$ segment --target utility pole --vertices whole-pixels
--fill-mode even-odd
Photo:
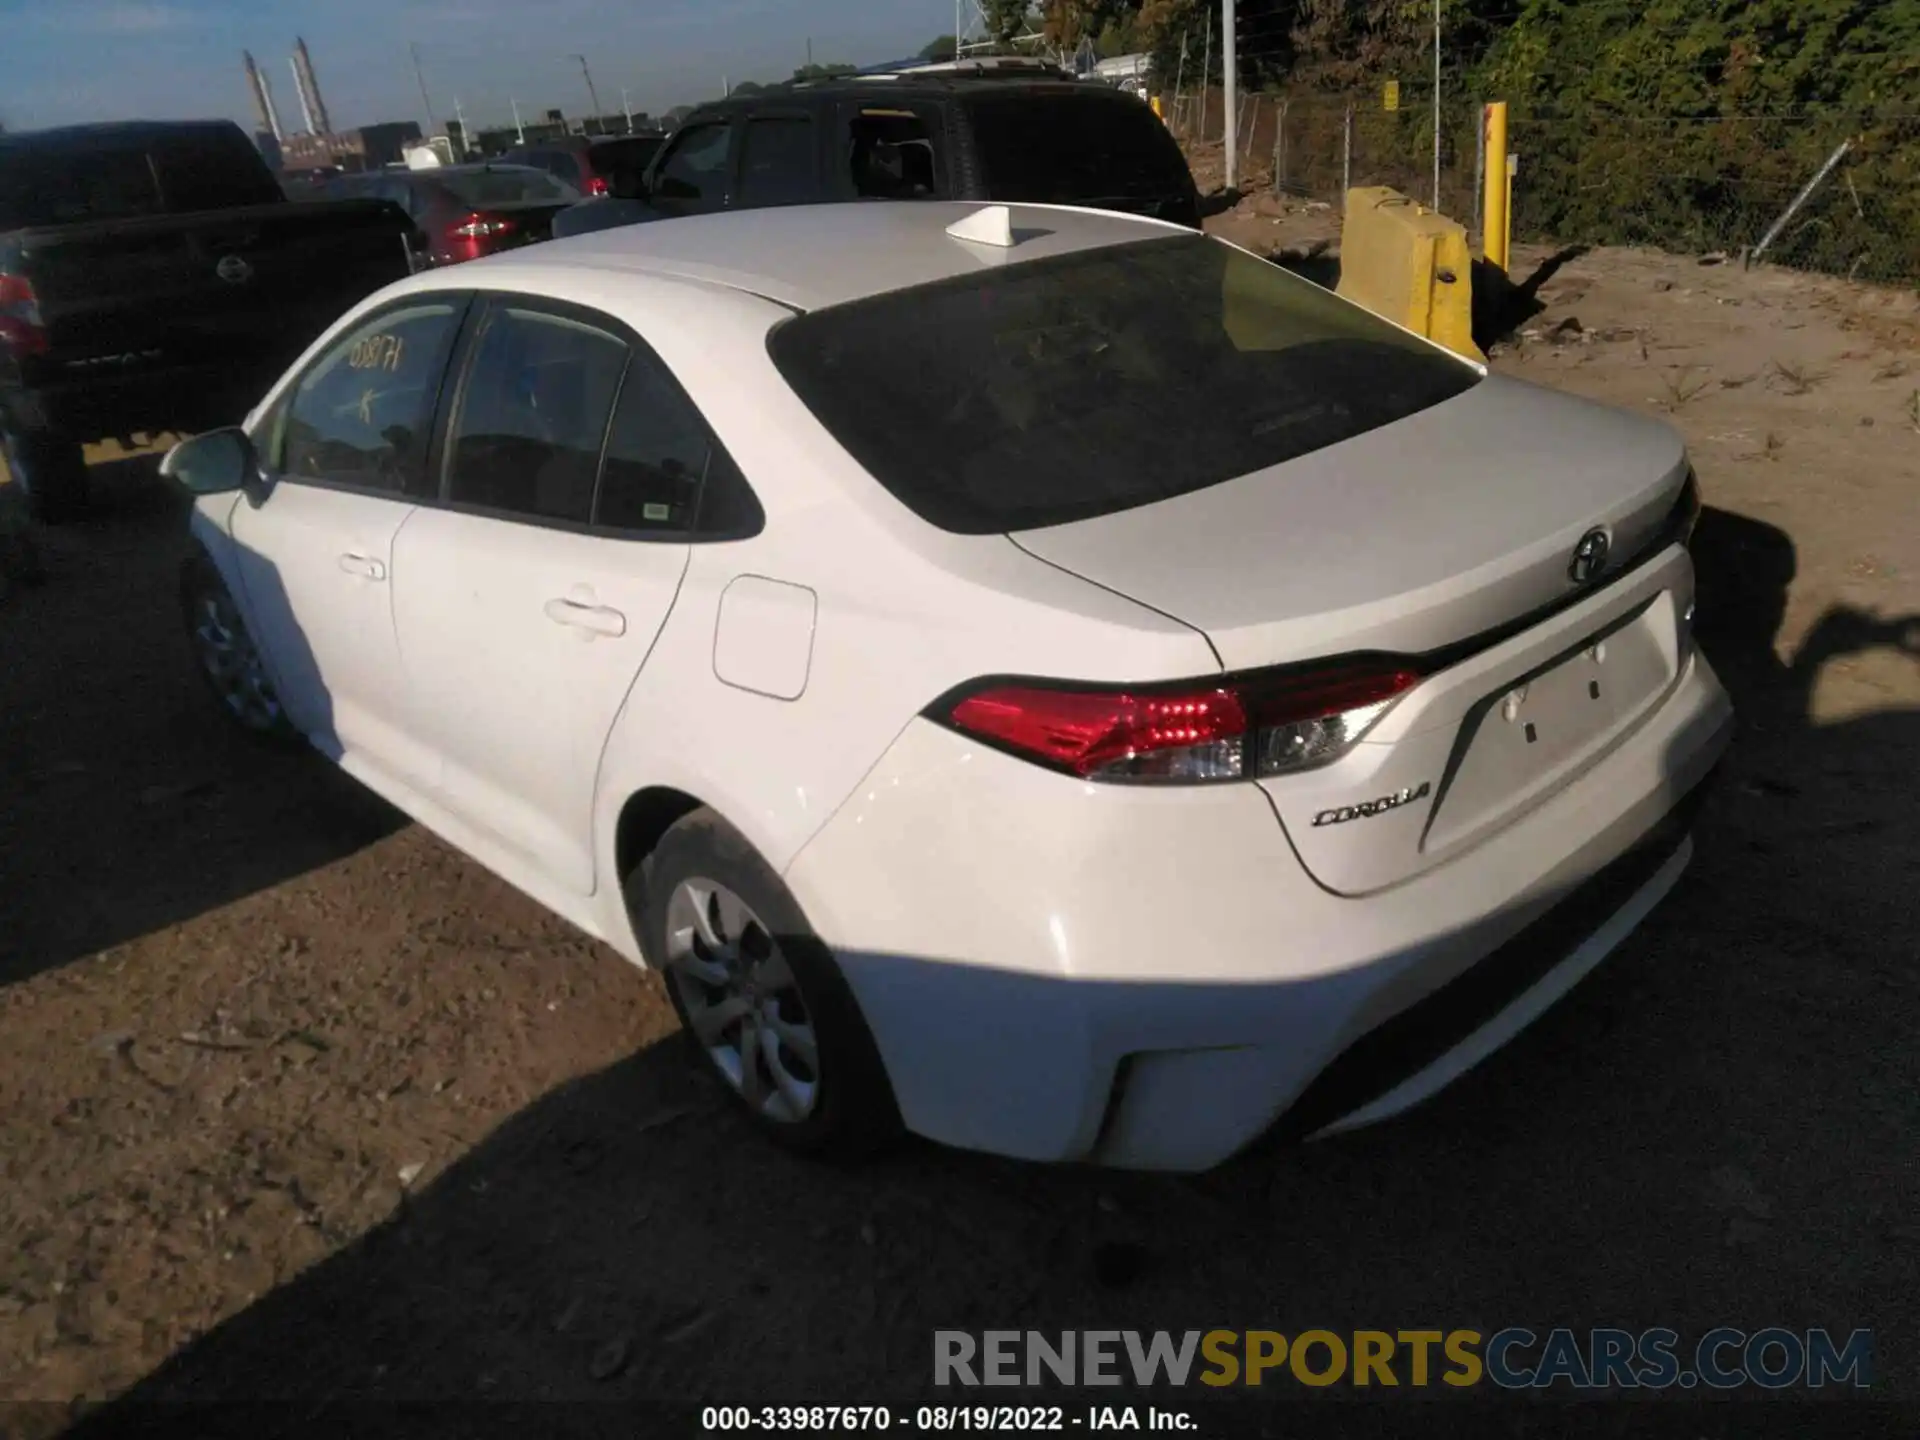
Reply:
[[[806,42],[807,68],[811,70],[813,63],[813,43],[810,36]]]
[[[1222,49],[1224,105],[1225,188],[1229,192],[1236,190],[1238,155],[1238,120],[1236,46],[1236,19],[1235,0],[1222,0]]]
[[[1433,142],[1432,207],[1437,213],[1440,208],[1441,126],[1441,0],[1434,0],[1434,47]]]
[[[517,138],[516,143],[524,146],[526,142],[524,127],[517,105],[517,99],[510,97],[510,104],[515,125]]]
[[[623,109],[626,125],[626,133],[630,135],[634,132],[633,118],[630,100],[630,93],[628,87],[622,87],[622,96]]]
[[[729,98],[731,93],[730,83],[727,76],[723,74],[722,79],[722,86],[723,98]]]
[[[425,82],[420,56],[419,45],[411,43],[409,49],[427,120],[427,130],[430,135],[437,125]]]
[[[1206,25],[1203,55],[1198,92],[1200,104],[1200,123],[1197,136],[1202,142],[1207,138],[1206,130],[1210,93],[1210,76],[1212,53],[1211,47],[1212,37],[1211,27],[1212,13],[1211,8],[1206,12]]]
[[[579,62],[587,88],[596,121],[601,118],[601,110],[586,58],[582,55],[574,55],[573,58]]]
[[[459,152],[455,157],[456,161],[463,160],[466,154],[468,145],[468,132],[461,103],[456,96],[453,102],[456,122],[459,129]]]

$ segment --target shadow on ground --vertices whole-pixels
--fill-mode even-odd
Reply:
[[[181,615],[177,568],[187,549],[184,501],[157,476],[157,456],[96,465],[92,514],[75,524],[42,530],[51,580],[43,587],[16,594],[0,615],[0,876],[7,920],[0,928],[0,987],[172,924],[347,855],[400,827],[402,817],[318,758],[252,744],[218,713],[196,670]]]
[[[1426,1108],[1379,1129],[1305,1147],[1265,1146],[1205,1177],[1171,1177],[1038,1168],[911,1145],[862,1169],[832,1170],[787,1157],[755,1139],[670,1043],[546,1095],[404,1201],[383,1226],[205,1335],[76,1434],[139,1434],[154,1402],[285,1398],[320,1431],[361,1402],[456,1398],[697,1403],[925,1401],[934,1328],[1333,1329],[1669,1326],[1694,1339],[1713,1326],[1873,1327],[1878,1336],[1877,1393],[1916,1397],[1912,1147],[1920,1116],[1910,807],[1920,766],[1920,717],[1908,710],[1819,729],[1809,722],[1811,672],[1773,652],[1795,556],[1787,535],[1761,523],[1710,510],[1699,527],[1701,634],[1739,700],[1745,725],[1725,781],[1701,822],[1695,869],[1635,940],[1529,1032]],[[1792,1409],[1673,1407],[1693,1435],[1807,1427]],[[1914,628],[1835,614],[1814,632],[1821,659],[1867,644],[1914,646]],[[1536,1406],[1502,1412],[1499,1433],[1563,1434],[1569,1412]],[[1647,1413],[1633,1405],[1582,1412],[1582,1427],[1644,1434]],[[1266,1391],[1278,1421],[1299,1418],[1278,1408],[1301,1388],[1286,1380]],[[1852,1409],[1841,1429],[1867,1434],[1886,1414]]]

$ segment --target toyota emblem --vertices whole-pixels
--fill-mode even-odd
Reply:
[[[1597,528],[1586,533],[1575,548],[1569,567],[1570,578],[1576,584],[1587,584],[1598,576],[1605,568],[1610,552],[1610,540],[1606,530]]]
[[[215,268],[216,274],[222,281],[236,285],[246,283],[253,276],[253,267],[243,258],[237,255],[229,255],[220,259]]]

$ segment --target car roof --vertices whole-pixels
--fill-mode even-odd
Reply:
[[[762,297],[799,311],[813,310],[966,275],[997,266],[1194,232],[1169,222],[1067,206],[983,204],[979,202],[912,201],[826,204],[714,213],[617,227],[519,249],[458,267],[458,276],[482,285],[482,276],[498,276],[502,284],[538,289],[540,271],[564,270],[575,281],[585,272],[646,274],[704,282]],[[1008,210],[1016,244],[1007,249],[954,238],[947,228],[984,210]]]
[[[682,122],[761,109],[805,105],[817,99],[854,99],[858,100],[951,98],[955,96],[1062,95],[1092,97],[1096,102],[1110,98],[1139,103],[1106,83],[1037,71],[961,71],[911,70],[883,72],[796,83],[743,96],[705,102],[694,109]]]

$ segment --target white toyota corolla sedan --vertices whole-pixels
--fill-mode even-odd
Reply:
[[[693,1043],[764,1129],[805,1150],[852,1152],[897,1130],[1016,1157],[1175,1169],[1211,1167],[1269,1129],[1321,1134],[1401,1112],[1488,1055],[1600,962],[1671,888],[1690,858],[1689,817],[1731,730],[1730,704],[1691,636],[1696,490],[1684,447],[1667,426],[1487,372],[1237,248],[1157,222],[1074,209],[906,202],[722,214],[615,230],[408,279],[365,302],[312,347],[239,428],[184,441],[164,468],[196,495],[183,598],[200,659],[231,715],[255,730],[300,736],[420,822],[631,960],[661,969]]]

